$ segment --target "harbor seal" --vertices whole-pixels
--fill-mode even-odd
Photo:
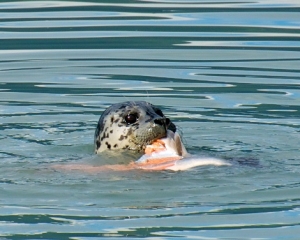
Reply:
[[[100,153],[107,150],[131,150],[142,153],[146,146],[147,145],[151,144],[156,140],[167,136],[167,130],[176,131],[176,127],[169,118],[167,118],[159,108],[145,101],[128,101],[126,102],[118,103],[111,106],[104,111],[100,117],[95,132],[94,141],[95,149],[95,153]]]

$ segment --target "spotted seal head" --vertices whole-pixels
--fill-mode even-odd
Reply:
[[[142,152],[145,148],[146,145],[150,144],[156,140],[165,137],[168,129],[174,132],[176,131],[176,126],[171,122],[169,118],[166,118],[160,109],[149,103],[144,101],[139,101],[135,102],[124,102],[115,104],[106,109],[102,114],[99,120],[95,133],[94,141],[95,145],[95,152],[98,153],[108,150],[119,150],[124,149],[133,150],[137,152]]]

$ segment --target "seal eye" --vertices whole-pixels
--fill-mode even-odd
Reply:
[[[127,124],[132,124],[136,122],[138,118],[136,114],[127,114],[129,115],[125,116],[125,120]]]

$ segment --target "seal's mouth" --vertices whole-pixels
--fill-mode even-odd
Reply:
[[[133,150],[140,151],[144,151],[147,145],[151,145],[152,144],[156,141],[163,138],[167,137],[168,125],[170,124],[170,120],[164,117],[159,116],[153,119],[153,118],[149,121],[145,121],[145,125],[139,124],[141,125],[137,126],[134,132],[135,133],[131,140],[132,143],[131,148]]]
[[[158,125],[160,126],[156,126],[152,128],[148,129],[148,139],[147,144],[151,144],[157,140],[163,138],[167,137],[167,130],[166,125]]]
[[[151,145],[152,144],[156,141],[160,139],[168,137],[167,136],[167,131],[165,128],[161,127],[157,128],[150,128],[146,130],[148,131],[144,131],[138,135],[133,138],[132,141],[136,147],[136,148],[132,150],[143,151],[144,151],[147,145]]]
[[[167,136],[156,141],[150,145],[147,145],[144,154],[135,162],[140,168],[149,169],[157,169],[161,168],[161,171],[167,167],[172,166],[176,163],[174,161],[180,160],[186,156],[189,156],[184,146],[178,133],[175,133],[170,130],[167,131]]]
[[[158,135],[157,137],[151,140],[147,143],[147,145],[152,144],[156,141],[160,139],[168,137],[167,136],[167,131],[164,132],[166,133]]]

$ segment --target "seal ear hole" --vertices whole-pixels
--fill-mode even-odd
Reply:
[[[137,113],[131,113],[127,115],[124,117],[125,122],[128,124],[132,124],[136,122],[137,122],[138,118],[138,117]]]

